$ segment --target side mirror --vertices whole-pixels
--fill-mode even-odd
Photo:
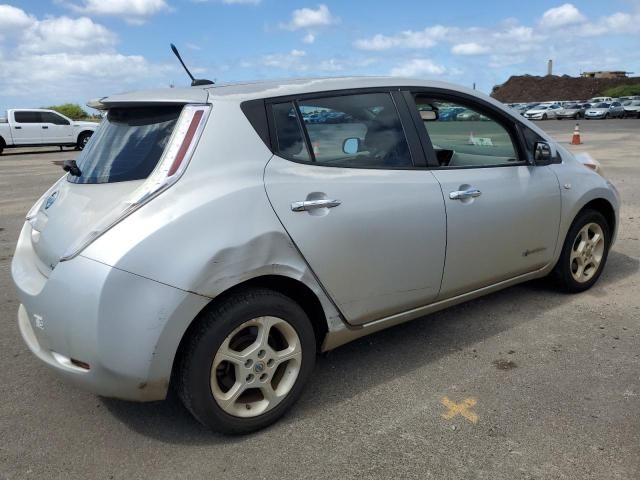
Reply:
[[[553,154],[551,146],[546,142],[536,142],[534,149],[534,160],[537,165],[548,165],[552,163],[553,158]]]
[[[360,139],[356,137],[351,137],[353,138],[348,138],[344,140],[342,147],[343,153],[350,155],[354,155],[359,151],[360,147]]]

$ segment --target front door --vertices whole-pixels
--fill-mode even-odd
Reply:
[[[42,139],[43,143],[61,144],[70,143],[68,144],[74,143],[73,130],[69,120],[56,113],[50,112],[41,112],[42,130]]]
[[[447,246],[445,270],[439,298],[448,298],[471,291],[542,268],[552,261],[557,241],[561,207],[560,191],[557,177],[548,167],[529,164],[524,146],[520,141],[513,121],[507,116],[468,99],[459,102],[448,97],[424,92],[413,95],[415,103],[425,130],[421,134],[427,136],[435,163],[432,171],[442,188],[447,216]]]
[[[429,170],[415,168],[392,97],[389,93],[368,93],[310,99],[274,104],[270,107],[278,152],[267,165],[264,178],[267,193],[276,213],[296,245],[326,290],[350,323],[361,324],[427,304],[438,296],[444,263],[446,218],[440,185]]]

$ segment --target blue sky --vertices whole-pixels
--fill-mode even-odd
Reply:
[[[585,70],[618,69],[640,73],[640,0],[515,2],[509,1],[480,2],[467,0],[439,2],[419,0],[369,1],[206,0],[25,0],[0,2],[0,108],[39,106],[69,102],[85,103],[88,99],[120,91],[188,84],[186,76],[169,50],[169,42],[176,43],[196,76],[215,79],[219,82],[288,77],[350,75],[392,75],[439,79],[470,86],[475,82],[478,89],[488,93],[493,86],[507,80],[510,75],[546,73],[546,59],[554,59],[554,73],[576,75]]]

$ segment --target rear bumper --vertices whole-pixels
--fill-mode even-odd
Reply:
[[[30,225],[25,223],[12,264],[12,276],[21,303],[18,313],[18,323],[23,339],[34,355],[68,380],[98,395],[138,401],[160,400],[166,396],[174,357],[181,338],[189,323],[208,302],[208,298],[183,291],[103,264],[81,256],[67,262],[60,262],[47,278],[36,268],[36,258],[30,243]]]

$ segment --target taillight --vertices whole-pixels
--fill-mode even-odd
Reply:
[[[175,158],[168,172],[168,176],[173,176],[178,170],[183,161],[188,150],[194,138],[195,133],[201,121],[203,114],[203,110],[197,110],[194,114],[186,134]]]
[[[186,170],[211,110],[211,105],[195,105],[189,104],[184,107],[182,111],[166,148],[156,167],[143,184],[139,187],[125,200],[112,210],[99,222],[91,230],[87,235],[70,247],[60,259],[61,262],[74,258],[94,241],[118,223],[152,199],[176,183]]]

